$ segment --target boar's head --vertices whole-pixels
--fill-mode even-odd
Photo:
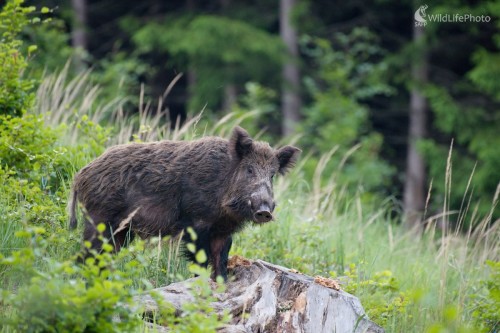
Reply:
[[[264,223],[273,220],[273,212],[275,205],[273,190],[273,179],[276,174],[284,175],[289,169],[293,167],[300,153],[300,149],[292,146],[285,146],[276,150],[270,147],[268,143],[254,141],[244,129],[236,127],[229,142],[229,147],[233,163],[232,171],[228,180],[229,184],[223,202],[225,211],[231,215],[247,220],[251,220],[257,223]]]

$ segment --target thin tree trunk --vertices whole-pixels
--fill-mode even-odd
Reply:
[[[296,3],[296,0],[280,0],[280,34],[288,53],[288,57],[284,65],[283,70],[282,105],[282,129],[283,135],[289,135],[294,133],[296,125],[300,119],[300,112],[302,104],[300,93],[300,76],[298,56],[298,40],[297,33],[291,22],[291,13]]]
[[[197,81],[197,76],[195,70],[192,68],[188,68],[187,73],[187,97],[188,101],[191,101],[194,95],[195,85],[196,87]],[[194,110],[189,110],[192,111]]]
[[[74,15],[74,24],[71,35],[72,44],[73,48],[77,49],[76,64],[79,70],[83,70],[87,68],[84,61],[84,55],[87,50],[88,46],[88,41],[86,32],[87,18],[87,5],[86,0],[71,0],[71,3]]]
[[[422,225],[422,214],[425,204],[425,195],[426,175],[425,164],[422,155],[418,152],[417,147],[418,141],[426,137],[427,107],[427,101],[421,90],[423,85],[428,81],[428,61],[424,43],[424,26],[414,26],[413,31],[413,40],[417,51],[417,55],[412,66],[412,76],[413,86],[411,90],[409,116],[409,134],[406,173],[404,196],[404,206],[406,223],[409,228],[421,229]]]
[[[227,113],[231,112],[231,111],[233,107],[237,102],[237,90],[235,85],[233,84],[227,84],[224,88],[224,89],[223,110]]]

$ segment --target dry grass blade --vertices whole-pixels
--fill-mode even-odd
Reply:
[[[132,212],[123,220],[120,223],[118,228],[113,232],[113,236],[129,227],[129,225],[133,218],[140,208],[141,207],[138,207]]]

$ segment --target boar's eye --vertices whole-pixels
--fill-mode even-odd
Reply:
[[[254,173],[253,167],[252,169],[252,166],[247,166],[247,172],[250,176],[251,175]]]

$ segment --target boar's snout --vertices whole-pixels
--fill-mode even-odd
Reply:
[[[269,193],[262,191],[252,194],[251,198],[250,203],[253,213],[253,218],[254,222],[259,223],[263,223],[268,222],[274,219],[272,213],[274,209],[275,205],[274,201]]]
[[[265,223],[270,221],[274,219],[273,214],[275,204],[273,196],[272,183],[270,183],[268,179],[264,179],[257,183],[257,185],[252,192],[248,201],[249,208],[251,209],[251,217],[254,222],[259,223]]]
[[[266,204],[262,204],[259,208],[254,214],[254,218],[255,222],[260,223],[264,223],[273,220],[273,216],[271,212],[271,208]]]

